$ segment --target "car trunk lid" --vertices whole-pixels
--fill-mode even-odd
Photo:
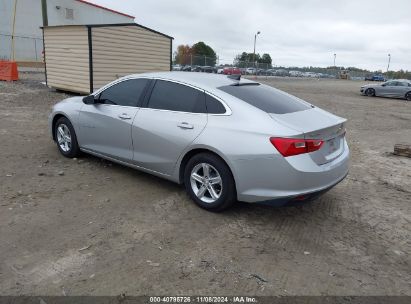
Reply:
[[[346,119],[334,115],[318,108],[315,107],[307,110],[283,114],[269,114],[272,118],[283,125],[300,132],[304,139],[320,139],[324,141],[322,147],[317,151],[309,153],[311,157],[318,165],[322,165],[332,161],[342,154],[344,150],[345,125]]]

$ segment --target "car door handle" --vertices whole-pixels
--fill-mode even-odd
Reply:
[[[123,113],[117,116],[119,117],[119,118],[123,120],[127,120],[131,119],[131,116],[127,115],[129,114]]]
[[[186,122],[182,122],[177,125],[179,128],[186,129],[193,129],[194,127],[193,125]]]

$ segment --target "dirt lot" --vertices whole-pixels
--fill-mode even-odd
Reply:
[[[29,294],[40,295],[142,295],[235,295],[239,293],[250,295],[411,295],[411,233],[411,159],[390,155],[395,142],[411,142],[411,103],[399,100],[363,97],[359,95],[360,82],[331,80],[273,79],[270,84],[303,98],[318,106],[349,119],[347,136],[351,150],[351,171],[344,181],[315,202],[299,207],[278,208],[240,203],[225,213],[213,214],[196,207],[188,198],[181,186],[90,156],[84,156],[77,160],[66,159],[60,155],[47,130],[47,118],[51,105],[69,95],[50,90],[39,82],[44,80],[42,74],[24,74],[18,83],[0,83],[0,294],[5,295]]]

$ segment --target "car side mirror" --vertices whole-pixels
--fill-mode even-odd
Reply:
[[[381,86],[385,87],[387,85],[385,84],[381,84]]]
[[[95,98],[94,95],[89,95],[83,98],[83,103],[88,104],[93,104],[97,103]]]

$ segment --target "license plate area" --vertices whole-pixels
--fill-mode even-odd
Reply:
[[[344,135],[340,135],[334,138],[330,139],[329,139],[324,142],[324,146],[323,149],[324,155],[327,161],[330,161],[335,158],[342,154],[343,150],[343,143]]]

